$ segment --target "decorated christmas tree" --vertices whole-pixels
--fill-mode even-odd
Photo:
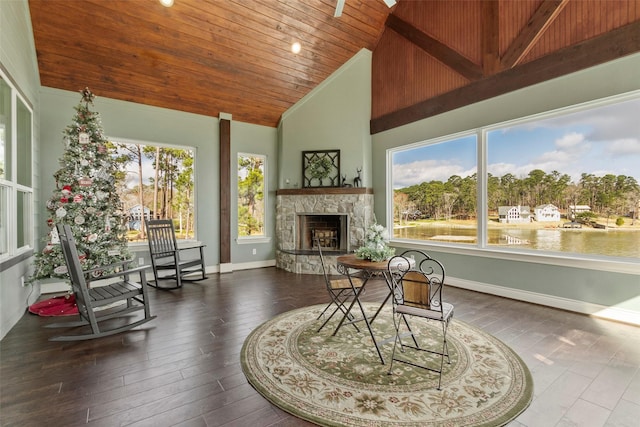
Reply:
[[[127,216],[123,210],[120,198],[116,191],[115,183],[118,170],[114,157],[113,147],[104,136],[99,114],[90,110],[89,106],[93,104],[94,95],[87,88],[82,91],[82,101],[75,107],[76,113],[71,124],[63,131],[65,151],[60,161],[61,168],[54,174],[56,186],[51,197],[47,202],[49,231],[42,251],[36,254],[34,273],[30,280],[49,278],[67,278],[66,266],[59,241],[56,224],[70,224],[84,271],[130,259],[130,254],[127,248],[125,220]],[[105,272],[100,269],[92,273],[93,277],[99,277]]]

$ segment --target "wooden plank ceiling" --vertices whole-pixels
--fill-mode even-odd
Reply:
[[[220,112],[233,114],[233,120],[275,127],[283,113],[363,48],[374,49],[385,27],[385,21],[391,11],[382,0],[346,0],[341,18],[333,17],[337,0],[175,0],[173,7],[165,8],[156,0],[29,0],[32,23],[42,86],[74,91],[88,87],[99,97],[105,97],[217,117]],[[294,41],[301,42],[302,50],[297,56],[290,51]]]

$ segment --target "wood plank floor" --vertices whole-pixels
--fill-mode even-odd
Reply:
[[[42,318],[27,313],[0,343],[0,426],[11,426],[210,426],[304,426],[309,424],[276,408],[258,394],[247,382],[241,370],[239,356],[244,339],[254,328],[275,315],[298,307],[327,302],[327,297],[321,276],[296,275],[273,267],[210,275],[206,281],[187,283],[181,290],[167,291],[150,290],[152,311],[158,318],[136,330],[98,340],[75,343],[53,343],[46,340],[60,331],[41,327],[60,318]],[[577,314],[454,288],[447,288],[447,299],[456,305],[456,318],[483,328],[511,346],[529,366],[535,382],[535,396],[531,406],[510,426],[637,426],[640,419],[640,328],[591,318]],[[367,289],[365,300],[379,302],[385,284],[379,283]]]

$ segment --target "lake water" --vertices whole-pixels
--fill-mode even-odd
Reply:
[[[548,251],[604,255],[622,257],[640,258],[640,231],[561,229],[563,228],[543,229],[518,229],[514,228],[502,229],[489,228],[488,233],[488,245],[499,245],[517,248],[534,249]],[[417,226],[398,229],[394,230],[394,237],[411,239],[461,243],[476,244],[476,228],[470,228]]]

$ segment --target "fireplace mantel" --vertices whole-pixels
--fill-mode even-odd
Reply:
[[[276,190],[276,196],[287,195],[318,195],[331,194],[335,195],[360,194],[373,194],[373,188],[355,187],[312,187],[308,188],[282,189]]]

